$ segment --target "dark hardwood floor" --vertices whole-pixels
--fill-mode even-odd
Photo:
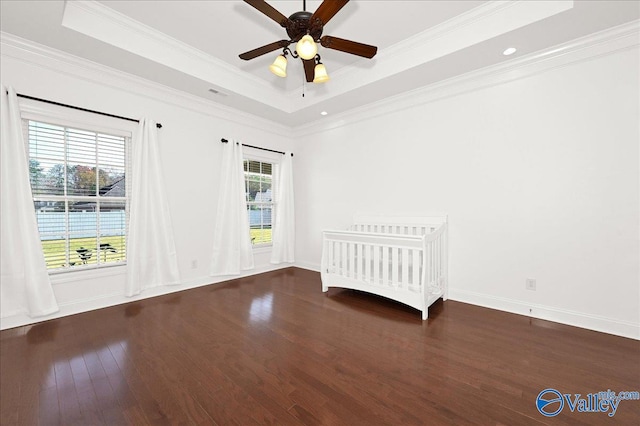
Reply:
[[[566,405],[558,416],[546,418],[536,410],[536,396],[546,388],[583,396],[600,391],[640,391],[640,342],[451,301],[439,301],[431,308],[429,321],[421,321],[419,312],[391,301],[354,291],[331,289],[328,296],[322,293],[319,274],[295,268],[278,271],[0,332],[0,421],[2,425],[239,424],[371,425],[438,424],[524,425],[529,424],[640,424],[640,401],[621,401],[612,419],[604,413],[572,413]]]

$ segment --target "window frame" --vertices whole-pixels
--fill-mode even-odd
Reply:
[[[243,147],[243,161],[256,161],[271,164],[272,168],[271,193],[272,193],[271,202],[261,202],[256,204],[269,205],[271,206],[271,230],[273,231],[273,228],[277,214],[276,194],[278,170],[279,170],[282,154],[269,152],[248,147]],[[252,249],[256,252],[264,250],[271,250],[273,243],[273,232],[271,241],[267,243],[253,244],[252,242]],[[247,207],[249,207],[250,203],[247,198]],[[251,231],[250,223],[248,225]],[[246,184],[246,176],[245,178],[245,186]]]
[[[28,125],[29,120],[65,127],[85,130],[96,133],[102,133],[125,138],[125,197],[104,197],[101,202],[118,201],[125,201],[125,226],[124,231],[125,247],[129,232],[129,209],[131,201],[132,141],[138,123],[48,104],[22,98],[18,100],[20,104],[26,159],[28,163],[31,158],[29,150]],[[101,264],[81,265],[70,267],[47,269],[48,275],[52,277],[52,283],[58,282],[75,281],[80,275],[84,279],[120,273],[126,266],[127,262],[126,258],[119,262],[110,262]],[[92,199],[98,201],[95,196],[31,195],[34,203],[38,201],[50,201],[55,198],[61,201],[78,198]],[[69,230],[65,229],[65,235],[69,235]],[[99,233],[98,224],[95,233]],[[58,280],[53,280],[57,276]]]

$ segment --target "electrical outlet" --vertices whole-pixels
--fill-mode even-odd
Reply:
[[[191,268],[194,269],[196,269],[198,266],[198,261],[196,260],[192,260],[191,264]]]
[[[526,279],[525,287],[527,290],[536,291],[536,280],[534,279],[528,278],[530,279]]]

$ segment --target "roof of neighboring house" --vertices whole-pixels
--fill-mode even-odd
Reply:
[[[109,185],[104,186],[99,189],[99,193],[100,197],[124,197],[126,194],[126,182],[125,175],[115,181]],[[75,209],[80,209],[95,208],[96,203],[91,201],[85,202],[79,202],[74,204]],[[100,210],[108,210],[111,208],[107,205],[103,205]],[[114,207],[118,210],[122,207]]]
[[[118,179],[111,184],[100,188],[99,193],[100,196],[113,197],[124,197],[126,194],[126,183],[125,176]]]

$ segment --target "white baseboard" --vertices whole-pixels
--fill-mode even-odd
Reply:
[[[294,266],[300,268],[316,272],[320,272],[320,265],[316,263],[307,262],[303,261],[296,261]]]
[[[506,298],[450,288],[449,293],[449,299],[484,307],[568,325],[629,338],[640,340],[640,324],[624,321],[562,309],[541,305],[527,303],[520,301]]]
[[[80,300],[76,300],[71,303],[63,304],[59,305],[59,311],[50,315],[34,318],[30,317],[25,313],[18,314],[3,318],[0,318],[0,330],[4,330],[21,326],[33,324],[58,318],[136,301],[186,290],[203,286],[225,282],[230,280],[249,276],[286,268],[292,265],[275,265],[269,264],[250,271],[245,271],[241,275],[235,276],[215,277],[209,276],[201,277],[187,281],[177,285],[164,286],[147,289],[140,294],[132,297],[126,297],[123,293],[119,293],[104,295],[97,297]]]

